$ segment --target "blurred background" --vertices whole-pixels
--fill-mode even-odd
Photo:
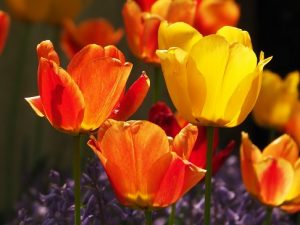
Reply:
[[[51,40],[62,61],[62,67],[66,67],[68,60],[61,50],[59,43],[61,30],[59,26],[46,23],[30,23],[15,17],[11,14],[11,26],[4,51],[0,57],[0,103],[1,107],[0,116],[0,224],[4,223],[7,218],[11,216],[16,202],[22,195],[35,181],[43,171],[47,171],[51,168],[69,173],[72,162],[72,137],[59,132],[52,128],[46,119],[38,118],[23,98],[38,95],[37,84],[37,62],[36,48],[37,44],[44,40]],[[252,39],[255,52],[264,51],[266,56],[274,56],[270,64],[266,67],[283,76],[293,70],[300,69],[299,45],[300,26],[299,22],[300,15],[295,0],[280,1],[276,0],[252,1],[241,0],[237,1],[241,8],[241,17],[238,27],[249,31]],[[115,28],[123,28],[123,23],[121,11],[125,1],[115,0],[91,0],[74,21],[79,22],[85,19],[101,17],[105,18],[111,22]],[[251,132],[252,141],[263,147],[266,143],[267,137],[265,130],[254,125],[250,117],[240,126],[230,130],[224,129],[221,142],[234,138],[239,139],[241,129],[246,129]],[[132,83],[144,70],[152,78],[154,74],[153,67],[144,63],[133,56],[127,45],[125,35],[118,45],[125,55],[128,61],[134,64],[129,83]],[[146,100],[138,111],[132,118],[136,119],[147,119],[148,111],[152,105],[151,90]],[[172,106],[165,87],[161,87],[163,94],[160,99]],[[0,1],[0,9],[11,13],[4,1]],[[89,155],[90,151],[85,145],[85,140],[83,140],[83,154]]]

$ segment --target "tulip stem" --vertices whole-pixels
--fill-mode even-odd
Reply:
[[[175,215],[176,207],[176,203],[175,203],[171,205],[171,212],[169,218],[168,225],[173,225],[175,221]]]
[[[152,225],[152,210],[150,209],[148,209],[144,211],[145,213],[145,218],[146,222],[145,225]]]
[[[273,208],[268,206],[266,208],[266,212],[265,219],[263,225],[271,225],[272,223],[272,214]]]
[[[74,155],[73,162],[73,169],[74,183],[75,181],[74,187],[75,205],[75,212],[74,216],[75,222],[74,224],[76,225],[80,225],[81,221],[80,220],[80,135],[78,135],[74,137],[74,150],[73,157]]]
[[[206,163],[206,167],[205,186],[205,202],[204,221],[204,225],[210,225],[210,214],[211,200],[212,184],[211,186],[212,168],[212,162],[213,148],[214,128],[212,127],[207,127],[206,131],[207,137],[207,146]]]
[[[161,67],[157,66],[155,66],[154,69],[154,86],[153,99],[153,103],[156,103],[159,99],[161,94],[160,91],[161,88],[160,81],[162,75],[161,72]]]

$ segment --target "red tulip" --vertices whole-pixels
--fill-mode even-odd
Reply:
[[[125,61],[124,55],[116,47],[112,46],[101,47],[95,44],[87,45],[72,58],[66,70],[59,66],[59,58],[50,41],[45,41],[38,45],[37,50],[39,58],[38,79],[38,86],[40,95],[26,99],[34,110],[40,116],[45,116],[53,126],[59,130],[69,133],[75,134],[87,132],[95,130],[106,120],[119,105],[126,105],[127,109],[120,108],[119,112],[113,112],[116,114],[121,113],[120,119],[127,119],[136,110],[143,100],[149,88],[149,80],[145,74],[140,77],[137,82],[125,95],[133,95],[138,100],[134,101],[129,101],[127,97],[122,97],[124,94],[125,85],[132,67],[131,63]],[[126,109],[126,113],[121,111]]]
[[[10,18],[8,14],[0,10],[0,54],[2,53],[4,46],[8,33],[8,31],[10,23]]]
[[[175,202],[203,178],[205,174],[205,171],[189,161],[191,151],[197,136],[197,127],[192,125],[188,125],[174,138],[168,138],[164,131],[158,126],[148,121],[136,121],[120,122],[113,120],[108,120],[99,128],[97,139],[92,136],[89,141],[88,144],[99,158],[103,165],[118,199],[123,205],[132,207],[147,208],[167,207]]]

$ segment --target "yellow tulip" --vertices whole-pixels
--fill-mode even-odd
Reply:
[[[298,96],[299,71],[290,72],[285,79],[281,79],[279,75],[267,70],[263,72],[262,87],[257,101],[255,106],[253,110],[253,115],[254,119],[259,125],[267,127],[281,129],[288,121],[291,115],[292,110],[296,104]]]
[[[159,42],[159,49],[156,54],[160,57],[162,68],[170,97],[180,114],[189,121],[196,124],[208,126],[234,127],[243,122],[252,109],[255,103],[259,93],[261,84],[261,75],[264,65],[270,61],[271,57],[265,59],[262,52],[258,64],[257,57],[253,51],[250,37],[248,33],[237,28],[225,26],[218,30],[216,34],[209,35],[204,37],[196,30],[187,24],[180,22],[169,25],[166,21],[160,25],[158,36]]]
[[[7,5],[12,13],[16,16],[22,19],[33,22],[46,22],[57,23],[61,22],[65,18],[72,18],[76,16],[84,5],[87,0],[6,0]]]

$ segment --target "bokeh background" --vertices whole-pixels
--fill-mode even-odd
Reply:
[[[12,214],[14,205],[35,181],[43,171],[47,171],[51,168],[68,173],[72,162],[72,137],[54,130],[47,121],[36,116],[23,98],[37,94],[37,65],[36,46],[39,42],[49,39],[54,43],[55,47],[61,58],[64,68],[68,61],[60,49],[59,41],[60,27],[44,23],[30,23],[11,17],[11,25],[5,49],[0,58],[0,160],[0,224],[4,223]],[[299,55],[300,49],[300,15],[296,0],[281,1],[277,0],[254,0],[250,1],[244,0],[238,0],[241,10],[241,17],[238,27],[249,31],[256,53],[263,49],[266,56],[274,55],[270,64],[266,67],[283,76],[293,70],[300,69],[300,59]],[[87,6],[76,19],[77,22],[90,18],[102,17],[108,19],[116,28],[123,27],[121,10],[125,0],[91,0]],[[221,131],[221,144],[230,138],[239,138],[240,130],[245,129],[249,131],[254,142],[261,146],[266,145],[267,135],[266,131],[254,125],[250,116],[240,127],[230,130],[226,129]],[[153,67],[142,62],[134,57],[129,50],[124,36],[118,46],[126,56],[128,61],[134,64],[129,84],[139,76],[143,70],[152,78],[154,74]],[[152,103],[151,90],[146,100],[142,106],[132,118],[136,119],[146,119]],[[162,95],[160,99],[168,102],[171,107],[166,89],[162,85]],[[4,1],[0,1],[0,9],[10,12]],[[83,147],[83,154],[89,155],[89,148]],[[85,146],[84,140],[81,145]]]

